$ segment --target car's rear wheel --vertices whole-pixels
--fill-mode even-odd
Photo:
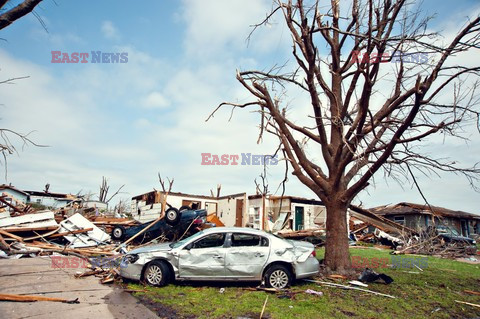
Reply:
[[[171,225],[177,225],[180,220],[181,214],[179,210],[173,207],[172,207],[168,209],[167,210],[165,213],[165,218],[167,223]]]
[[[292,280],[292,274],[285,266],[281,265],[272,265],[267,271],[265,275],[265,283],[267,287],[279,289],[283,289],[287,287],[291,284]]]
[[[150,285],[159,287],[167,285],[171,276],[169,267],[163,262],[158,261],[154,261],[149,263],[144,273],[144,279],[146,283]]]
[[[125,237],[125,228],[122,226],[116,226],[112,231],[111,236],[112,234],[113,239],[118,240],[123,240]]]

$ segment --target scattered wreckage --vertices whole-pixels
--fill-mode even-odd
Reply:
[[[319,263],[315,256],[315,250],[313,244],[305,242],[286,240],[260,230],[249,228],[229,227],[207,229],[199,232],[192,236],[176,242],[152,245],[135,249],[129,252],[123,259],[124,266],[120,268],[120,275],[125,278],[138,281],[143,280],[147,283],[154,286],[163,286],[167,284],[173,279],[177,280],[254,281],[260,281],[265,280],[267,287],[282,289],[288,286],[295,280],[309,277],[318,274],[319,268]]]

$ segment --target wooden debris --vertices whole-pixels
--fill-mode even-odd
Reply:
[[[480,305],[478,304],[471,303],[457,300],[454,300],[455,302],[468,305],[480,308]]]
[[[42,296],[34,295],[26,295],[4,294],[0,294],[0,301],[5,301],[26,302],[47,301],[57,302],[68,303],[72,304],[75,303],[79,303],[78,298],[74,299],[75,300],[70,300],[59,298],[55,298]]]
[[[251,287],[244,288],[244,290],[255,291],[263,291],[267,292],[272,293],[282,292],[283,291],[275,288],[270,288],[258,286],[258,287],[253,288]]]
[[[478,295],[480,296],[480,292],[468,290],[464,290],[464,292],[469,294]]]
[[[0,229],[0,234],[14,239],[18,241],[23,242],[23,238],[19,236],[12,234],[11,233],[6,231],[2,229]]]
[[[60,233],[59,233],[49,236],[49,238],[53,238],[62,237],[68,235],[77,234],[86,232],[91,231],[94,229],[92,228],[85,228],[87,229],[82,229],[71,231]]]
[[[306,279],[302,279],[305,281],[311,282],[328,286],[332,287],[336,287],[340,288],[345,289],[357,290],[366,292],[371,293],[377,295],[384,296],[389,298],[396,299],[396,297],[391,295],[381,293],[366,289],[355,287],[337,284],[335,283],[319,281]]]
[[[368,284],[366,284],[356,280],[352,280],[352,281],[347,282],[353,285],[364,287],[368,287]]]
[[[100,274],[104,271],[100,269],[95,269],[97,270],[91,270],[83,272],[84,273],[76,274],[73,276],[76,278],[80,278],[89,276],[94,275]]]
[[[29,227],[6,227],[1,229],[3,230],[11,233],[20,232],[39,231],[49,231],[54,230],[58,228],[58,225],[51,225],[53,226],[49,226]]]
[[[261,319],[263,316],[268,300],[269,296],[267,295],[264,303],[263,306],[261,313],[259,318]]]

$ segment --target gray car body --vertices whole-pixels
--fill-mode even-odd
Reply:
[[[291,241],[280,238],[266,232],[249,228],[231,227],[209,228],[188,238],[177,247],[171,248],[170,243],[165,243],[143,247],[130,251],[124,258],[120,272],[121,277],[133,280],[141,280],[147,264],[156,260],[162,260],[167,262],[176,280],[196,280],[261,281],[267,268],[273,264],[282,264],[290,268],[294,279],[306,278],[317,274],[319,270],[319,262],[312,254],[314,247],[311,243],[298,241]],[[231,234],[245,234],[256,235],[268,239],[268,246],[255,246],[235,247],[231,246]],[[209,235],[224,232],[226,236],[223,247],[205,248],[190,248],[193,244]],[[127,262],[127,255],[137,255],[139,259],[132,263]]]

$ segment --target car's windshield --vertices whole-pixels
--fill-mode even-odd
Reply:
[[[187,242],[204,234],[204,232],[202,231],[199,232],[189,237],[185,238],[181,240],[170,244],[169,246],[172,248],[177,248],[183,245]]]

